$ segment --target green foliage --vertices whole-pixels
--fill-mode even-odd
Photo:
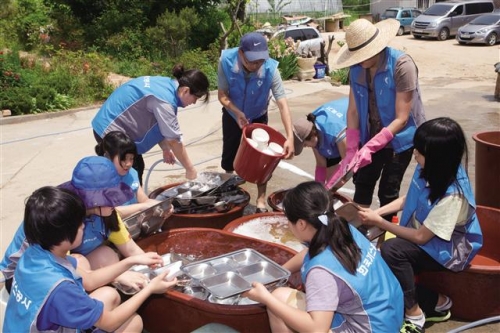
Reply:
[[[295,48],[295,44],[291,38],[285,40],[276,38],[269,41],[269,49],[270,57],[278,61],[279,63],[278,69],[279,69],[281,76],[283,80],[287,80],[293,77],[298,73],[299,69],[297,62],[297,57]]]
[[[18,9],[14,18],[15,21],[14,28],[17,34],[18,38],[24,45],[30,49],[46,41],[52,28],[51,21],[49,15],[49,10],[45,5],[43,0],[17,0]]]
[[[349,83],[349,68],[341,68],[343,69],[335,70],[330,72],[330,76],[333,82],[335,82],[339,83],[343,85],[348,85]]]
[[[156,52],[154,58],[164,57],[165,56],[178,57],[187,49],[188,43],[188,37],[192,28],[198,24],[200,20],[195,10],[191,8],[183,8],[178,14],[167,11],[158,18],[156,26],[146,29],[145,35],[151,46]]]
[[[207,77],[209,81],[210,85],[210,89],[216,89],[217,85],[217,68],[218,64],[210,60],[210,53],[199,49],[195,49],[184,52],[181,57],[178,58],[176,62],[183,64],[185,69],[190,69],[195,68],[201,70]]]

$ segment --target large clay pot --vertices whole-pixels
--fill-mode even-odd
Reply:
[[[500,191],[498,190],[500,187],[500,131],[492,131],[490,132],[483,132],[474,134],[473,138],[476,143],[475,148],[475,161],[476,165],[475,174],[475,198],[477,204],[491,207],[500,208]]]
[[[286,194],[289,190],[290,189],[282,189],[284,190],[279,190],[272,193],[268,196],[267,201],[268,205],[274,210],[272,211],[282,212],[283,210],[282,206],[282,202]],[[333,195],[334,199],[338,200],[343,204],[348,202],[352,202],[352,199],[337,192],[336,191]]]
[[[449,271],[437,272],[428,272],[418,275],[419,282],[431,289],[450,297],[453,302],[451,313],[454,318],[470,321],[474,321],[500,315],[500,245],[500,209],[481,206],[477,206],[477,213],[483,235],[483,246],[471,263],[470,267],[459,273]]]
[[[190,332],[206,324],[215,322],[229,326],[240,332],[271,332],[265,307],[259,304],[247,305],[227,305],[211,303],[183,293],[179,291],[171,289],[164,294],[151,296],[146,300],[138,311],[144,322],[144,329],[150,333],[159,332]],[[219,230],[206,228],[185,228],[166,231],[138,241],[138,245],[146,251],[155,251],[160,254],[168,253],[172,250],[177,253],[190,254],[194,255],[200,260],[217,256],[245,248],[250,248],[255,250],[281,265],[294,256],[295,252],[283,246]],[[293,287],[300,287],[300,275],[296,273],[289,278],[289,285]]]
[[[195,214],[172,214],[165,222],[162,227],[162,230],[168,230],[176,228],[202,227],[221,229],[229,222],[243,215],[244,209],[248,204],[250,199],[248,192],[241,188],[238,189],[248,194],[248,200],[235,206],[226,212],[201,213]],[[154,199],[162,192],[172,187],[178,186],[183,183],[174,183],[156,189],[149,194],[149,197]]]

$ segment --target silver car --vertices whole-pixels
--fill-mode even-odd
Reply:
[[[498,12],[484,14],[476,18],[469,23],[459,28],[456,38],[459,44],[464,44],[479,43],[493,46],[500,40],[500,13]]]

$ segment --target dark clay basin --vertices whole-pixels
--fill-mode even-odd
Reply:
[[[474,321],[500,315],[500,209],[477,205],[477,212],[483,235],[483,246],[471,263],[470,267],[459,273],[449,271],[439,272],[427,272],[419,275],[419,282],[431,289],[449,296],[454,301],[450,312],[454,318],[470,321]]]
[[[268,205],[275,211],[281,212],[283,211],[282,202],[286,194],[289,190],[290,189],[283,189],[272,193],[268,196],[267,201]],[[337,207],[335,206],[340,205],[348,202],[352,202],[352,199],[337,192],[333,193],[334,200],[337,202],[333,204],[336,209]]]
[[[240,332],[270,332],[267,313],[264,306],[259,304],[239,305],[229,305],[212,303],[181,292],[173,289],[162,295],[153,295],[146,300],[138,311],[144,321],[144,329],[148,332],[190,332],[209,323],[220,323],[231,327]],[[219,230],[206,228],[183,228],[165,231],[138,241],[139,246],[146,251],[155,251],[162,255],[171,251],[178,253],[193,255],[200,260],[214,257],[245,248],[250,248],[256,250],[281,266],[297,252],[283,246]],[[300,275],[296,273],[291,275],[288,284],[293,287],[300,287]]]
[[[176,228],[187,228],[194,227],[209,228],[222,229],[229,222],[243,215],[244,209],[248,204],[250,197],[249,193],[240,187],[237,189],[248,196],[248,200],[235,205],[227,211],[219,212],[193,213],[174,213],[166,220],[162,227],[162,230],[168,230]],[[182,184],[183,183],[174,183],[156,189],[149,194],[149,197],[153,199],[166,190]]]

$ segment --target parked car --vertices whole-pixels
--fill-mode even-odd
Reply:
[[[421,14],[418,18],[414,20],[411,26],[411,32],[414,37],[418,39],[424,37],[433,37],[439,40],[445,40],[457,34],[458,28],[468,23],[480,15],[493,12],[494,5],[492,0],[449,0],[451,1],[437,2],[431,6]]]
[[[325,42],[320,33],[317,29],[308,26],[302,25],[296,26],[288,26],[281,29],[276,32],[271,38],[277,38],[286,39],[290,36],[295,42],[300,41],[297,51],[298,54],[306,54],[309,52],[315,53],[318,58],[321,54],[321,48]]]
[[[398,37],[405,33],[410,32],[411,24],[415,18],[423,12],[415,8],[405,7],[392,7],[385,10],[385,11],[380,18],[385,19],[392,18],[398,20],[400,23],[400,27],[397,33]]]
[[[499,40],[500,34],[500,12],[495,12],[490,14],[484,14],[471,21],[471,22],[459,28],[456,38],[459,44],[483,43],[492,46],[496,44]]]

